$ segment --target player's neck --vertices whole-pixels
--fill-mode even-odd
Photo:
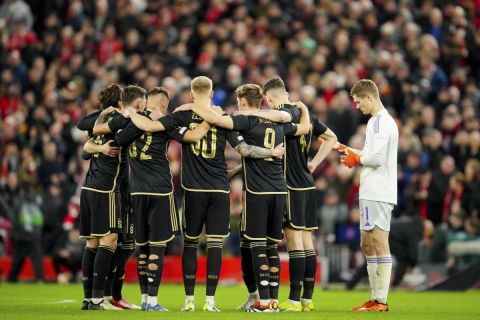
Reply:
[[[194,104],[203,107],[209,107],[211,104],[211,99],[208,97],[195,97],[193,101]]]
[[[377,116],[379,112],[381,112],[384,108],[383,104],[380,102],[379,102],[375,104],[374,105],[372,109],[371,116],[373,117]]]

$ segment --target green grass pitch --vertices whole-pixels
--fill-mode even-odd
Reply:
[[[184,298],[182,285],[161,285],[159,299],[162,305],[173,311],[166,313],[135,311],[83,311],[79,310],[82,297],[82,290],[81,285],[33,284],[0,284],[0,319],[26,319],[30,320],[81,319],[89,320],[100,319],[126,319],[130,320],[145,319],[248,319],[269,317],[273,319],[314,319],[318,320],[337,319],[412,319],[416,320],[431,319],[441,320],[446,319],[480,319],[480,290],[473,290],[463,293],[433,293],[396,291],[389,295],[390,312],[385,314],[375,313],[354,313],[350,311],[351,307],[360,304],[369,297],[369,292],[362,290],[349,292],[341,290],[326,290],[316,289],[314,297],[315,311],[308,313],[278,313],[258,315],[233,310],[246,298],[246,289],[242,286],[220,286],[217,291],[216,298],[216,304],[223,312],[216,314],[201,311],[204,301],[205,286],[196,287],[196,305],[197,311],[185,313],[177,311],[181,308]],[[137,284],[127,284],[123,290],[125,297],[135,303],[139,303],[140,297]],[[284,286],[280,290],[280,302],[287,298],[289,288]]]

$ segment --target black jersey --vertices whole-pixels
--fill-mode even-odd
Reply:
[[[224,153],[227,139],[232,147],[236,147],[239,143],[243,142],[237,133],[218,127],[212,126],[206,136],[200,141],[196,143],[183,143],[182,148],[182,175],[181,180],[182,186],[185,190],[192,191],[229,192],[229,184],[227,178],[227,167]],[[192,111],[181,111],[158,119],[168,131],[180,127],[180,134],[188,129],[192,130],[204,120],[201,117]]]
[[[244,189],[252,193],[284,193],[287,191],[285,177],[283,161],[274,157],[264,159],[242,158],[243,166],[243,171]],[[239,116],[231,116],[234,124],[234,129],[241,133],[247,144],[272,149],[284,142],[284,136],[296,132],[296,126],[291,124],[287,125],[273,122],[254,116],[237,115]]]
[[[126,149],[122,148],[121,151],[117,157],[110,157],[101,153],[93,154],[83,187],[82,188],[94,191],[103,192],[111,192],[120,190],[120,186],[128,176],[128,173],[126,165]],[[110,140],[115,140],[115,133],[127,124],[129,119],[124,118],[121,113],[114,111],[107,116],[108,125],[112,131],[110,134],[94,136],[94,143],[102,145]]]
[[[101,111],[97,111],[93,112],[83,118],[78,122],[77,126],[80,130],[89,132],[88,133],[89,137],[93,135],[93,128],[98,117],[100,115]]]
[[[309,131],[307,134],[299,136],[292,136],[286,137],[285,153],[284,156],[286,160],[286,175],[288,188],[293,189],[310,189],[314,188],[314,180],[307,166],[309,152],[311,145],[312,139],[317,137],[324,133],[328,128],[314,116],[309,112],[310,122]]]
[[[118,144],[128,149],[128,162],[132,170],[131,181],[131,194],[145,194],[149,195],[160,194],[167,194],[173,191],[172,177],[167,154],[170,139],[181,140],[181,135],[175,131],[169,132],[145,132],[138,128],[130,121],[126,127],[118,132],[116,137]],[[151,111],[138,112],[140,114],[149,118]]]
[[[292,119],[291,122],[294,123],[299,123],[301,115],[301,110],[297,107],[295,105],[289,104],[283,104],[279,106],[278,111],[282,111],[286,112],[290,114]]]

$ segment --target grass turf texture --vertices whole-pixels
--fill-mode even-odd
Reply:
[[[328,319],[370,319],[374,318],[391,319],[480,319],[480,290],[473,290],[463,293],[392,292],[389,297],[390,312],[384,314],[374,313],[354,313],[350,311],[350,307],[359,305],[369,298],[369,294],[366,290],[349,292],[341,290],[335,290],[325,291],[317,288],[314,295],[315,311],[308,313],[279,313],[259,315],[234,310],[246,297],[246,289],[242,286],[222,286],[218,288],[216,296],[217,307],[221,309],[221,313],[211,313],[203,312],[205,286],[196,287],[196,312],[179,312],[184,300],[183,285],[162,285],[160,289],[159,298],[160,303],[171,311],[167,313],[136,311],[81,311],[82,289],[80,285],[34,284],[0,284],[0,319],[25,319],[32,320],[47,319],[51,320],[58,319],[160,319],[241,319],[261,317],[269,317],[276,319]],[[139,304],[140,297],[138,286],[134,284],[124,285],[124,296],[134,303]],[[283,286],[280,291],[280,302],[284,301],[288,294],[288,287]]]

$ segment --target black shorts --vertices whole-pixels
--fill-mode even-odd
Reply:
[[[254,194],[244,190],[243,197],[243,204],[241,228],[242,236],[250,240],[270,240],[278,242],[283,238],[282,229],[282,218],[285,210],[286,202],[286,194]]]
[[[107,193],[92,191],[93,190],[81,189],[80,208],[80,237],[85,238],[92,238],[105,236],[111,233],[116,233],[118,234],[122,232],[123,224],[121,212],[121,201],[119,192],[105,192]]]
[[[135,241],[137,245],[156,244],[168,242],[173,239],[175,235],[179,233],[179,223],[172,192],[172,194],[166,195],[133,195],[132,199],[135,221]]]
[[[217,237],[227,237],[229,234],[230,208],[230,201],[228,193],[218,192],[195,192],[186,190],[185,193],[183,209],[183,226],[185,239],[195,239],[199,238],[205,225],[205,232],[206,236]]]
[[[315,197],[315,189],[299,190],[293,190],[289,189],[287,197],[287,206],[284,218],[284,227],[301,230],[313,230],[318,229],[316,214]]]
[[[130,194],[130,190],[126,190],[122,189],[121,192],[121,200],[122,214],[123,228],[122,232],[119,236],[117,243],[133,242],[135,240],[134,227],[134,213],[132,203],[132,198]]]

